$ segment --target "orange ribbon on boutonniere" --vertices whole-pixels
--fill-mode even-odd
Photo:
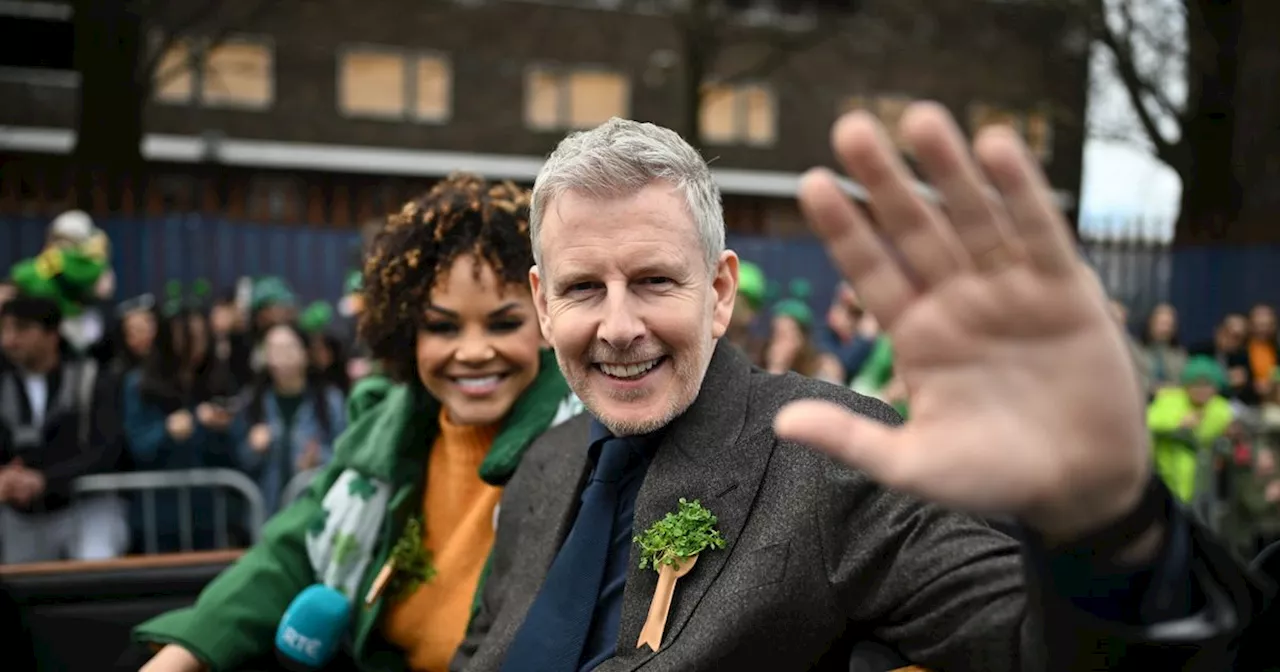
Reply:
[[[647,644],[655,653],[660,648],[677,580],[692,571],[700,553],[706,550],[724,549],[725,541],[715,526],[718,521],[717,517],[697,501],[690,502],[681,497],[678,510],[668,514],[633,539],[641,548],[640,568],[654,568],[659,576],[646,621],[637,642],[637,649]]]

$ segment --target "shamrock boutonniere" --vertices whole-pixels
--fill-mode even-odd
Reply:
[[[377,575],[365,599],[366,605],[372,605],[384,592],[393,599],[401,599],[410,595],[423,584],[432,580],[436,573],[431,553],[423,545],[423,523],[420,517],[415,516],[408,520],[400,537],[393,547],[389,557]]]
[[[700,553],[706,550],[724,549],[725,541],[716,528],[718,518],[697,500],[691,502],[681,497],[677,511],[669,513],[633,539],[641,548],[640,568],[654,568],[659,576],[646,621],[637,643],[637,649],[647,644],[654,652],[659,650],[677,580],[692,571]]]

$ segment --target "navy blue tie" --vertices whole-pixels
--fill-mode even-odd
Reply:
[[[633,450],[625,439],[610,438],[601,442],[599,458],[591,479],[583,493],[580,511],[571,530],[550,568],[542,586],[507,654],[501,671],[575,672],[578,668],[604,576],[618,501],[619,483]]]

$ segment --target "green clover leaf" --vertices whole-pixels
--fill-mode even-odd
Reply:
[[[708,549],[724,549],[725,542],[719,531],[715,529],[718,519],[711,511],[702,506],[698,500],[691,502],[681,497],[678,510],[668,514],[633,539],[641,548],[640,567],[658,570],[664,565],[677,566],[686,559],[695,556]]]

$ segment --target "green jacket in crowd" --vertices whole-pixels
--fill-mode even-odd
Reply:
[[[1233,419],[1233,412],[1229,402],[1221,396],[1213,396],[1200,411],[1200,423],[1191,430],[1180,427],[1186,415],[1196,411],[1186,390],[1181,387],[1171,387],[1160,390],[1148,408],[1147,423],[1152,436],[1156,469],[1172,493],[1184,502],[1190,502],[1195,494],[1197,479],[1202,464],[1210,464],[1210,453],[1213,442],[1223,436]]]

